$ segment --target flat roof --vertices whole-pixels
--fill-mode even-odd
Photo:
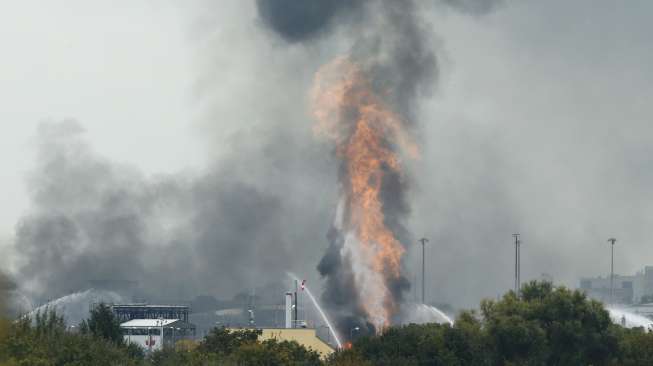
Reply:
[[[133,319],[131,320],[120,324],[120,327],[156,327],[167,326],[179,321],[179,319]]]
[[[114,304],[111,306],[121,308],[174,308],[189,308],[189,306],[187,305],[166,305],[144,304]]]

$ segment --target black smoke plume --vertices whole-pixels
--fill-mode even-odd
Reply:
[[[337,22],[341,21],[346,17],[353,17],[355,13],[359,11],[362,0],[332,0],[328,1],[318,0],[305,0],[301,1],[285,0],[256,0],[258,13],[263,22],[285,40],[291,42],[300,42],[315,38],[330,30]]]
[[[419,98],[430,93],[437,78],[437,60],[431,42],[429,25],[419,16],[418,6],[413,1],[368,1],[363,4],[356,2],[348,3],[353,7],[363,7],[365,23],[344,24],[359,36],[352,36],[352,44],[348,58],[362,67],[376,94],[383,96],[385,103],[401,116],[406,129],[415,125],[415,111]],[[326,285],[322,298],[333,313],[338,314],[340,328],[345,330],[357,325],[365,331],[374,331],[373,326],[365,321],[361,299],[354,280],[351,259],[342,253],[345,234],[333,228],[328,236],[330,246],[318,266],[318,271],[326,280]],[[310,35],[329,29],[331,24],[342,23],[337,19],[342,2],[320,2],[331,5],[318,16],[312,12],[320,9],[309,6],[310,2],[288,7],[281,6],[282,1],[258,1],[259,15],[283,37],[293,41],[301,38],[289,37],[289,30],[303,29],[310,26],[310,32],[304,32],[304,41],[310,40]],[[405,196],[408,182],[406,178],[389,170],[383,177],[381,197],[386,225],[404,245],[413,241],[401,222],[409,212]],[[397,303],[402,302],[402,295],[410,286],[405,277],[389,280],[388,287]],[[345,185],[348,179],[345,167],[347,162],[343,160],[339,180]],[[344,111],[340,112],[342,119],[355,118],[356,111]],[[275,11],[270,11],[273,4],[277,6]],[[303,7],[310,7],[310,16],[308,11]]]

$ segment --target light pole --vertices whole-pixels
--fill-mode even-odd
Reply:
[[[350,340],[353,340],[353,333],[354,331],[358,332],[360,329],[361,328],[357,326],[350,329]]]
[[[610,305],[614,305],[614,245],[617,240],[615,239],[617,238],[612,238],[608,239],[608,241],[611,245],[611,263],[610,284]]]
[[[163,328],[163,322],[164,324],[163,318],[159,318],[158,320],[160,328],[160,342],[161,349],[163,346],[164,339]]]
[[[422,238],[418,240],[420,241],[422,245],[422,304],[425,304],[425,245],[430,241],[426,238]]]
[[[520,287],[520,233],[516,233],[512,235],[515,239],[515,294],[519,297]]]

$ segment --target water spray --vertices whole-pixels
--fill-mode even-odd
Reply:
[[[338,348],[342,348],[342,344],[338,335],[335,329],[332,325],[326,314],[321,307],[311,292],[308,286],[304,285],[304,291],[307,293],[313,304],[323,319],[334,338]],[[292,278],[292,279],[296,281],[300,281],[298,277],[291,272],[287,272],[288,276]]]

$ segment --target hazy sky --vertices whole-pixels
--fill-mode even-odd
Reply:
[[[3,208],[0,212],[0,232],[3,237],[11,234],[17,219],[28,206],[24,184],[25,174],[33,164],[34,144],[30,140],[41,121],[75,118],[87,129],[87,138],[97,151],[113,159],[135,165],[150,173],[174,171],[187,166],[195,167],[202,164],[202,153],[193,134],[192,120],[194,111],[191,93],[193,81],[192,48],[188,39],[190,19],[184,8],[171,1],[67,1],[62,3],[29,1],[0,1],[0,43],[4,46],[0,63],[0,98],[4,101],[0,114],[4,133],[0,134],[0,156]]]
[[[545,271],[564,284],[575,285],[579,276],[605,274],[609,268],[608,237],[617,236],[616,272],[631,273],[653,262],[651,239],[653,184],[653,82],[652,3],[648,1],[506,1],[489,14],[471,14],[443,6],[424,7],[431,24],[441,73],[433,96],[422,102],[418,113],[422,159],[411,163],[413,211],[406,224],[416,236],[430,237],[428,252],[431,299],[469,306],[483,296],[494,296],[512,285],[512,232],[522,232],[522,278],[535,278]],[[3,102],[0,111],[0,180],[1,184],[0,241],[10,249],[16,223],[33,207],[25,180],[35,167],[37,125],[41,122],[74,118],[85,129],[84,140],[98,155],[115,163],[135,167],[146,175],[199,173],[225,156],[249,154],[230,139],[236,134],[270,136],[269,126],[290,126],[304,147],[321,143],[309,139],[312,122],[303,99],[315,69],[348,47],[347,38],[338,32],[307,45],[288,44],[268,32],[258,19],[254,2],[237,0],[216,2],[130,1],[0,1],[0,98]],[[301,174],[295,178],[301,197],[317,196],[319,216],[332,209],[333,188],[303,186]],[[246,165],[236,169],[257,187],[288,184],[274,177],[264,182]],[[326,243],[319,243],[306,257],[312,261],[302,268],[314,268]],[[335,167],[318,182],[336,185]],[[311,164],[292,154],[294,168]],[[418,252],[409,252],[406,263],[417,263]],[[323,238],[329,221],[314,235]],[[320,164],[330,166],[327,156]]]

